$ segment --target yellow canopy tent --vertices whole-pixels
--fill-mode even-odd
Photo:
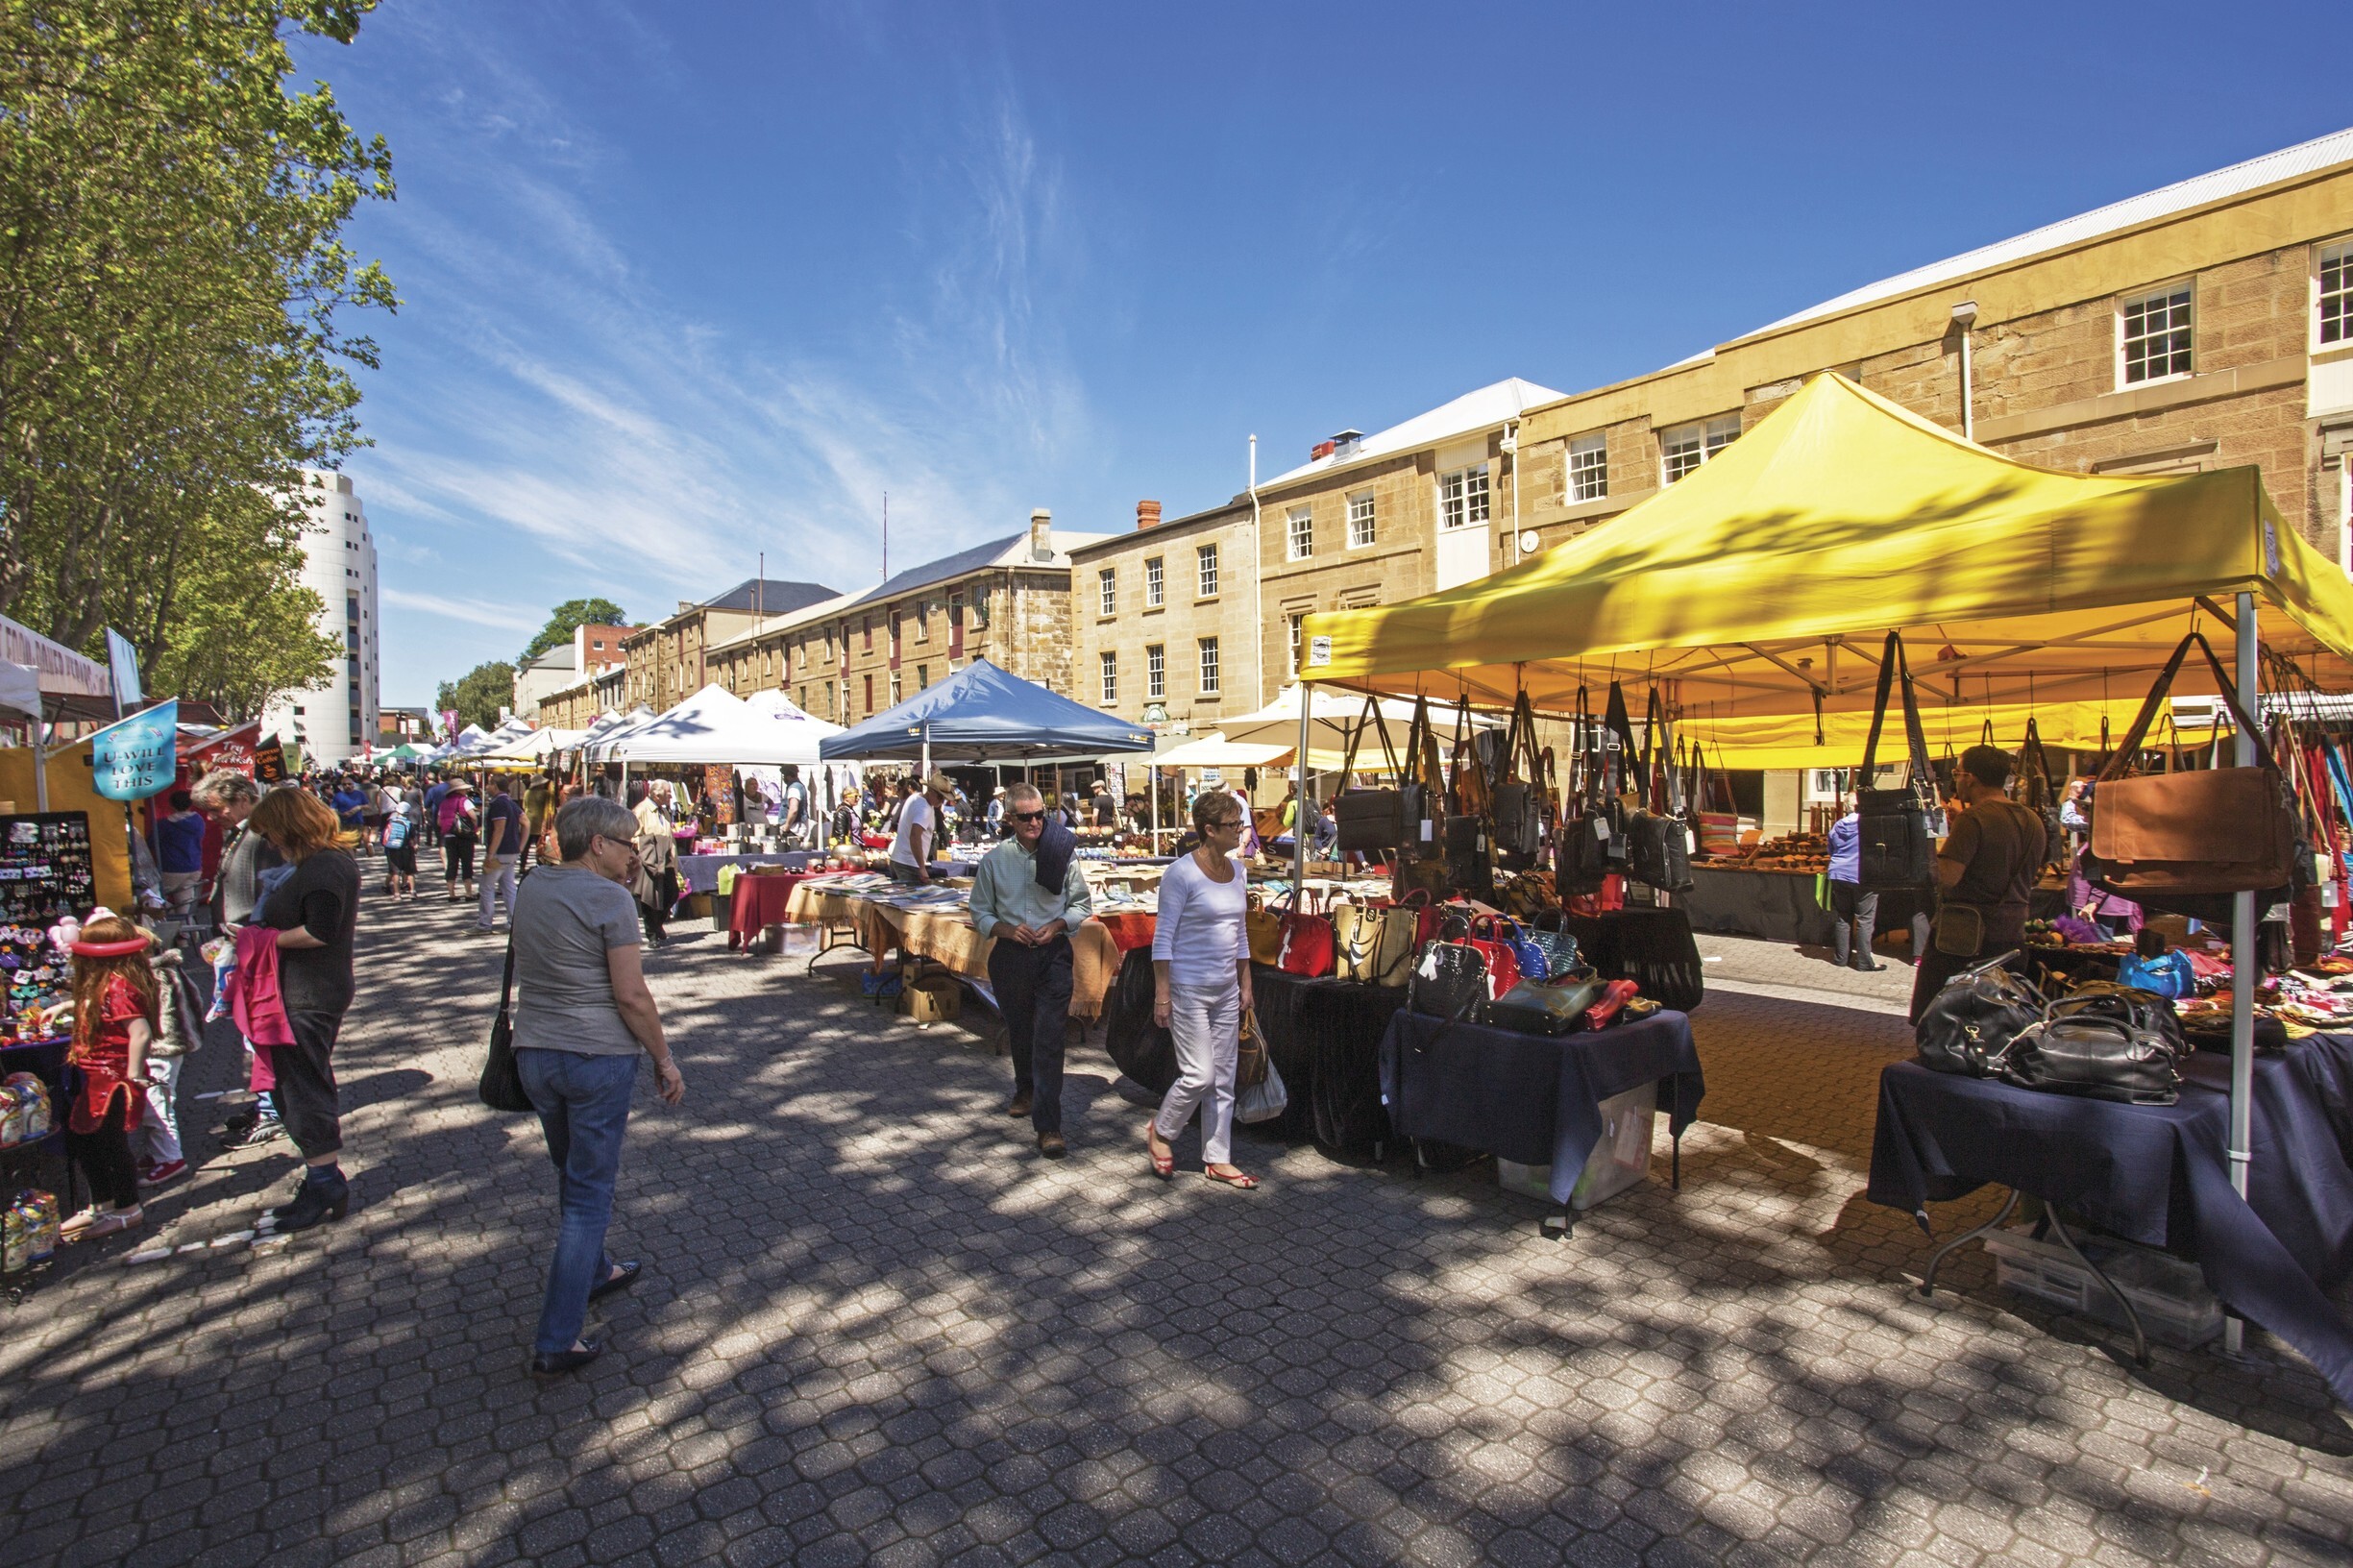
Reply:
[[[1866,708],[1826,713],[1822,720],[1820,744],[1813,713],[1718,715],[1705,711],[1687,712],[1674,730],[1679,739],[1699,744],[1706,766],[1741,769],[1854,768],[1860,764],[1872,715]],[[2129,726],[2144,694],[2137,689],[2114,701],[1949,706],[1924,702],[1923,726],[1932,757],[1954,755],[1982,740],[1987,723],[1993,725],[1993,743],[2014,753],[2021,747],[2029,716],[2044,746],[2053,752],[2099,753]],[[2177,738],[2184,747],[2209,746],[2216,736],[2211,711],[2176,715],[2171,729],[2161,716],[2147,744],[2161,747]],[[1892,703],[1877,760],[1890,766],[1903,761],[1904,744],[1900,712]],[[2221,729],[2226,736],[2236,727],[2226,721]]]
[[[1567,711],[1579,686],[1658,682],[1676,709],[1727,715],[1870,707],[1884,632],[1902,628],[1913,674],[1955,702],[2033,703],[2137,697],[2189,626],[2229,632],[2232,596],[2245,590],[2285,616],[2264,618],[2268,650],[2296,659],[2325,687],[2342,687],[2353,653],[2353,589],[2342,572],[2283,525],[2252,466],[2170,478],[2113,478],[2035,469],[1978,447],[1833,374],[1823,374],[1693,474],[1605,526],[1498,575],[1396,605],[1311,615],[1303,629],[1307,678],[1364,690],[1454,696],[1500,707],[1524,684],[1540,708]],[[2212,692],[2202,668],[2185,667],[2181,692]]]

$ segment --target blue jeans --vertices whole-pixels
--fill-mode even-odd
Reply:
[[[581,1333],[590,1288],[611,1273],[612,1262],[604,1247],[638,1062],[638,1056],[590,1055],[555,1049],[527,1048],[515,1052],[521,1081],[540,1118],[551,1161],[559,1172],[560,1226],[534,1348],[544,1354],[570,1350]]]

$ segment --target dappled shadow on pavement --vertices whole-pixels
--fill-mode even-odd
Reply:
[[[2104,1331],[2047,1333],[1956,1262],[1961,1296],[1926,1306],[1904,1293],[1923,1250],[1908,1219],[1856,1202],[1877,1066],[1902,1049],[1877,1016],[1720,995],[1699,1016],[1709,1118],[1686,1139],[1682,1193],[1653,1182],[1585,1217],[1566,1244],[1538,1238],[1538,1210],[1474,1171],[1421,1179],[1245,1139],[1237,1156],[1269,1180],[1255,1195],[1145,1176],[1139,1112],[1115,1096],[1099,1054],[1073,1061],[1070,1161],[1042,1164],[1001,1106],[1007,1069],[971,1032],[885,1018],[843,984],[702,943],[649,959],[691,1091],[675,1112],[640,1093],[612,1245],[651,1273],[592,1314],[614,1349],[584,1377],[542,1387],[522,1373],[554,1215],[552,1182],[531,1123],[482,1112],[472,1095],[501,950],[435,905],[369,910],[360,1004],[343,1048],[357,1209],[348,1222],[262,1254],[235,1245],[152,1263],[86,1265],[0,1321],[0,1493],[13,1521],[7,1560],[533,1562],[1385,1562],[1881,1561],[1914,1549],[1955,1562],[2106,1556],[2342,1559],[2353,1496],[2341,1426],[2301,1369],[2165,1354],[2151,1376],[2114,1362]],[[166,1233],[174,1240],[233,1231],[292,1169],[289,1156],[216,1156]]]

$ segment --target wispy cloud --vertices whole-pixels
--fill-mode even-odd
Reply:
[[[395,588],[380,588],[380,600],[389,606],[491,628],[535,632],[541,623],[508,603],[448,597]]]

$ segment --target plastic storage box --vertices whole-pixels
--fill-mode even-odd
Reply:
[[[1568,1207],[1579,1212],[1590,1209],[1645,1179],[1650,1165],[1656,1110],[1656,1083],[1649,1083],[1603,1101],[1600,1106],[1605,1130],[1572,1189]],[[1498,1158],[1496,1162],[1499,1187],[1551,1204],[1551,1165],[1524,1165]]]
[[[2220,1335],[2223,1308],[2207,1287],[2198,1265],[2159,1251],[2114,1238],[2078,1237],[2078,1244],[2131,1302],[2149,1339],[2179,1348],[2195,1348]],[[2056,1240],[2038,1240],[2027,1230],[2005,1230],[1987,1237],[1982,1244],[1995,1259],[1998,1285],[2049,1305],[2122,1328],[2126,1318],[2114,1296]]]

